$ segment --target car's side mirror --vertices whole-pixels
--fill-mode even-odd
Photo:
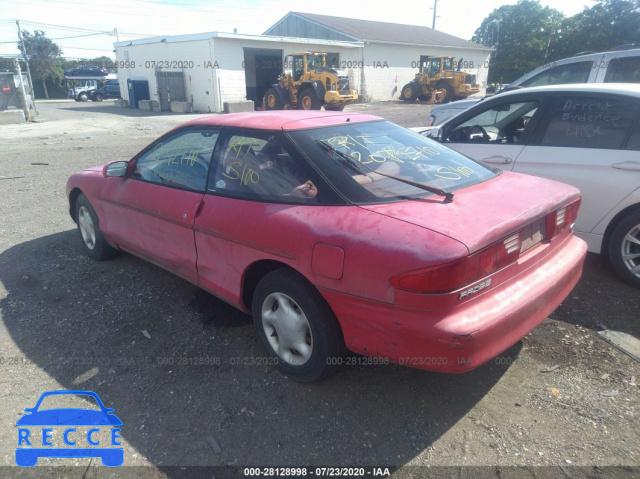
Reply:
[[[443,130],[441,126],[436,126],[436,127],[427,131],[425,136],[439,142],[443,142],[442,141]]]
[[[128,171],[129,163],[128,161],[114,161],[104,166],[103,172],[104,177],[125,177]]]

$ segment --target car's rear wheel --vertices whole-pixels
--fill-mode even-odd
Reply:
[[[608,247],[609,258],[613,267],[622,279],[633,286],[640,288],[640,209],[630,213],[622,219],[614,229],[610,237]]]
[[[97,215],[90,203],[84,194],[80,194],[77,199],[75,207],[77,226],[81,237],[85,252],[89,257],[95,260],[100,261],[112,258],[116,255],[118,251],[108,244],[101,232]]]
[[[344,340],[337,320],[328,305],[315,288],[296,272],[288,269],[280,269],[267,274],[258,284],[252,299],[252,312],[256,332],[260,342],[270,357],[274,359],[279,369],[284,373],[299,381],[310,382],[326,379],[337,372],[345,352]]]

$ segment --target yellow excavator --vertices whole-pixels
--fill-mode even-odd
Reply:
[[[359,99],[357,91],[350,89],[348,77],[336,69],[326,65],[326,53],[304,52],[300,53],[292,53],[286,57],[285,67],[292,69],[290,73],[282,73],[278,79],[278,83],[271,86],[266,92],[263,103],[266,110],[278,110],[295,108],[307,110],[319,110],[323,105],[326,110],[342,111],[346,105]]]
[[[429,57],[425,61],[421,61],[419,73],[416,73],[415,78],[402,88],[400,98],[406,102],[413,102],[417,99],[434,103],[447,103],[455,99],[462,99],[480,91],[480,85],[476,84],[476,75],[460,71],[460,67],[463,63],[462,59],[456,63],[455,57]]]

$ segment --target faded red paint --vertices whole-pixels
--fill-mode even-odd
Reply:
[[[413,367],[459,373],[479,366],[520,340],[560,304],[579,279],[587,246],[568,231],[525,252],[518,261],[490,275],[491,286],[460,299],[460,293],[484,281],[487,277],[447,294],[420,294],[397,290],[390,285],[390,278],[401,273],[459,260],[579,197],[579,191],[565,184],[507,172],[493,179],[455,192],[454,201],[446,203],[437,198],[362,206],[328,206],[264,203],[190,192],[126,178],[106,178],[98,167],[71,176],[66,193],[82,190],[97,211],[104,236],[113,245],[167,269],[247,312],[243,299],[245,272],[258,261],[273,260],[296,270],[320,291],[340,322],[348,349],[365,354],[382,356]],[[193,121],[188,125],[224,125],[265,129],[294,129],[378,119],[360,114],[279,111],[257,114],[222,115]]]

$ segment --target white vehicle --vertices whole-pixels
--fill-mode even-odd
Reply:
[[[469,108],[483,99],[481,98],[468,98],[470,99],[459,100],[446,104],[437,106],[432,109],[426,123],[426,127],[436,126],[443,123],[443,122],[452,117]]]
[[[92,93],[111,81],[117,80],[117,74],[113,73],[104,76],[64,76],[70,86],[68,90],[68,97],[80,102],[85,102],[92,98]]]
[[[512,82],[504,91],[510,91],[519,88],[550,85],[586,83],[640,83],[640,48],[578,55],[553,62],[535,69]]]
[[[500,93],[528,87],[550,85],[586,83],[640,83],[640,49],[636,48],[631,49],[585,54],[563,59],[547,64],[535,69],[512,82],[505,88],[496,93]],[[473,98],[434,107],[427,119],[426,126],[435,126],[440,124],[477,103],[481,99]]]
[[[72,87],[68,90],[68,94],[69,98],[76,99],[74,100],[79,101],[86,102],[90,98],[91,92],[96,90],[98,87],[98,80],[92,79],[80,79],[74,78],[73,80]]]
[[[607,255],[616,272],[630,284],[640,288],[640,85],[610,83],[535,87],[503,93],[486,99],[424,134],[437,139],[447,146],[476,160],[498,168],[557,180],[578,187],[582,194],[582,203],[575,227],[576,234],[588,243],[589,251]]]

